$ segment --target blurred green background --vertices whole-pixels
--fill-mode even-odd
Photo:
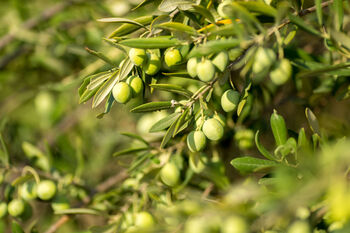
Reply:
[[[102,37],[119,25],[98,23],[96,19],[106,17],[123,17],[141,1],[137,0],[80,0],[65,1],[61,0],[2,0],[0,6],[0,75],[0,130],[10,155],[10,162],[16,166],[19,171],[26,165],[31,164],[22,149],[22,143],[28,142],[49,155],[55,168],[65,174],[75,174],[78,181],[91,187],[113,174],[121,170],[117,163],[111,162],[111,154],[126,140],[117,132],[130,130],[136,127],[124,108],[114,108],[111,113],[102,120],[97,120],[96,116],[104,109],[91,110],[91,102],[79,105],[78,88],[85,76],[110,67],[85,51],[85,47],[100,51],[105,52],[118,63],[122,57],[119,50],[112,48],[102,41]],[[100,219],[83,217],[73,219],[58,232],[71,232],[78,231],[96,223]],[[54,220],[43,221],[41,232],[46,229]],[[40,210],[42,216],[46,209],[41,205]],[[1,224],[8,230],[7,223]]]

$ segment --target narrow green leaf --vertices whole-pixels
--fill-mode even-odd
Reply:
[[[172,105],[171,101],[164,101],[160,102],[152,102],[144,104],[143,104],[132,109],[131,112],[137,113],[146,112],[155,111],[159,110],[168,109],[172,107]]]
[[[22,176],[16,178],[16,179],[12,181],[11,185],[14,186],[18,186],[16,185],[22,184],[32,179],[33,177],[33,175],[31,174],[27,174]]]
[[[321,135],[320,133],[319,124],[317,119],[314,113],[308,108],[305,109],[305,114],[308,121],[310,127],[312,131],[320,136]]]
[[[103,84],[103,82],[105,82],[111,75],[111,73],[109,73],[99,76],[97,76],[93,78],[91,78],[90,82],[87,86],[86,89],[89,90],[93,90],[97,88]]]
[[[162,23],[154,26],[157,28],[161,28],[167,30],[174,31],[178,31],[189,34],[190,35],[197,35],[197,31],[193,28],[184,24],[177,22],[164,22],[166,23]]]
[[[110,34],[108,38],[119,37],[129,34],[141,28],[141,26],[128,23],[127,24],[123,24]],[[148,25],[153,21],[154,17],[152,16],[143,16],[132,20],[143,25],[144,26]]]
[[[131,61],[129,57],[126,57],[120,68],[120,72],[118,80],[121,81],[125,80],[130,73],[134,67],[134,65]]]
[[[125,23],[132,24],[142,27],[144,27],[144,25],[136,21],[124,18],[112,17],[110,18],[105,18],[97,19],[98,22],[111,23]]]
[[[180,117],[178,117],[171,125],[164,136],[161,143],[160,148],[164,148],[171,138],[174,133],[175,129],[175,128]]]
[[[72,209],[67,209],[54,211],[54,214],[62,215],[69,214],[81,214],[98,215],[105,215],[101,212],[93,209],[83,208],[70,208]]]
[[[213,24],[216,24],[215,19],[211,12],[206,8],[201,5],[192,5],[192,6],[196,12],[197,12],[207,19],[208,19],[209,22]]]
[[[195,2],[194,0],[163,0],[159,6],[158,5],[158,10],[164,12],[171,12],[178,8],[181,10],[187,10],[191,8],[192,4],[196,3]]]
[[[190,110],[190,108],[187,108],[181,115],[175,127],[174,132],[172,136],[173,137],[175,137],[180,131],[181,127],[182,127],[184,122],[188,115]]]
[[[299,27],[304,30],[314,35],[321,37],[323,37],[322,34],[311,26],[305,23],[305,21],[301,18],[292,14],[290,14],[288,15],[291,22]]]
[[[333,6],[335,11],[334,15],[335,19],[334,18],[335,28],[339,31],[343,30],[342,29],[344,16],[343,1],[344,0],[334,0],[333,2]]]
[[[270,160],[276,160],[276,158],[262,145],[259,139],[259,130],[258,130],[255,135],[255,143],[260,153],[266,158]]]
[[[129,47],[135,48],[150,49],[157,49],[173,47],[179,45],[180,43],[177,39],[169,37],[170,36],[161,36],[163,37],[145,38],[139,38],[127,39],[119,42],[119,44]]]
[[[244,7],[250,11],[251,12],[258,13],[269,16],[275,17],[277,14],[277,10],[271,6],[264,3],[265,2],[251,1],[237,1],[238,4]]]
[[[190,97],[194,94],[190,91],[178,85],[172,84],[150,84],[149,86],[153,88],[161,90],[170,92],[179,94],[189,98]]]
[[[105,104],[105,108],[104,112],[101,113],[97,115],[97,118],[102,119],[105,114],[109,113],[115,101],[114,97],[113,96],[112,91],[109,95],[109,96]]]
[[[144,0],[137,5],[137,6],[130,10],[132,10],[133,11],[141,7],[153,2],[155,0]]]
[[[231,161],[231,165],[241,172],[241,173],[245,174],[254,172],[258,172],[267,169],[272,168],[278,165],[279,164],[273,161],[255,158],[254,157],[244,156],[246,157],[242,157],[234,159]]]
[[[3,163],[5,167],[8,167],[10,163],[9,157],[9,153],[5,142],[1,132],[0,133],[0,137],[1,149],[3,153],[0,153],[2,163]]]
[[[321,3],[322,5],[322,0],[315,0],[315,4],[317,17],[319,25],[323,25],[323,16],[322,7]]]
[[[334,30],[330,30],[330,32],[332,39],[339,43],[341,45],[345,47],[350,50],[350,37],[346,34],[342,32]]]
[[[149,132],[152,133],[161,131],[169,127],[174,121],[178,119],[178,117],[182,114],[178,112],[176,112],[169,115],[155,123],[150,129]]]
[[[149,150],[149,147],[141,147],[137,148],[131,148],[123,150],[113,153],[114,158],[115,157],[123,155],[133,154],[139,152],[147,150]]]
[[[87,47],[85,47],[85,50],[89,53],[97,57],[102,60],[108,64],[112,65],[113,66],[117,65],[115,64],[106,56],[103,53],[99,52],[98,52]]]
[[[188,58],[194,57],[198,57],[205,56],[209,55],[213,53],[217,53],[221,51],[236,47],[238,47],[240,45],[240,41],[236,39],[226,39],[224,40],[216,40],[210,41],[206,43],[192,49],[188,56]]]
[[[301,149],[306,149],[310,148],[310,143],[306,135],[304,128],[301,128],[298,135],[298,147],[303,148]]]
[[[135,139],[144,143],[147,145],[149,145],[149,143],[144,139],[140,136],[138,135],[127,132],[123,132],[120,134],[134,139]]]
[[[79,103],[84,103],[93,97],[99,89],[103,84],[103,82],[101,85],[97,87],[93,90],[90,90],[86,89],[82,95],[81,95],[79,99]]]
[[[117,83],[119,75],[119,70],[117,71],[115,71],[111,76],[98,90],[94,96],[92,104],[92,108],[94,108],[98,106],[108,95],[112,90],[115,84]]]

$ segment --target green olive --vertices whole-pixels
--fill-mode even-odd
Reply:
[[[0,219],[6,216],[7,212],[7,203],[5,202],[0,202]]]
[[[193,78],[195,78],[197,75],[197,66],[200,61],[198,58],[194,57],[192,58],[190,58],[187,63],[187,71],[189,75]]]
[[[218,53],[212,61],[213,65],[219,70],[222,72],[226,69],[229,59],[228,53],[225,51],[221,51],[223,52]]]
[[[178,169],[175,164],[171,163],[168,163],[164,165],[160,172],[160,177],[163,183],[171,187],[173,187],[177,185],[180,179],[180,173]]]
[[[135,97],[142,93],[144,86],[142,79],[138,76],[130,76],[126,81],[126,82],[130,87],[132,91],[132,96]]]
[[[308,223],[304,221],[303,221],[300,220],[295,222],[289,227],[288,232],[289,233],[311,233],[310,227]]]
[[[270,78],[273,83],[277,85],[282,85],[286,83],[290,78],[292,73],[292,67],[288,59],[282,59],[281,61],[277,62],[276,66],[270,73]]]
[[[206,138],[203,132],[201,131],[193,131],[189,133],[187,137],[187,145],[190,151],[194,152],[198,152],[204,149],[206,145]]]
[[[129,52],[129,57],[132,62],[137,66],[141,66],[146,63],[147,59],[147,55],[145,50],[144,49],[132,48],[131,48]]]
[[[254,61],[252,69],[253,73],[257,75],[265,74],[271,66],[275,61],[276,60],[276,56],[273,50],[268,48],[259,47],[255,54]]]
[[[152,76],[156,74],[160,69],[161,65],[161,61],[158,55],[152,52],[153,53],[148,53],[148,61],[145,66],[144,69],[145,73],[148,75]]]
[[[135,226],[138,228],[143,228],[141,229],[150,228],[154,227],[155,223],[152,215],[149,213],[145,211],[144,211],[136,214],[135,222]]]
[[[191,153],[189,159],[189,164],[191,169],[196,173],[201,173],[205,168],[208,163],[208,158],[206,154],[202,153]]]
[[[184,233],[209,233],[210,231],[208,228],[208,222],[201,218],[196,216],[196,217],[189,218],[186,222],[185,225],[184,229]]]
[[[243,218],[235,216],[231,216],[224,221],[222,228],[223,228],[222,231],[224,233],[247,233],[249,232],[247,223],[246,222]]]
[[[115,100],[119,103],[124,104],[128,102],[131,99],[132,95],[132,90],[128,84],[124,82],[118,82],[113,88],[112,93]]]
[[[226,112],[231,112],[235,110],[236,109],[240,99],[240,93],[231,89],[226,91],[225,91],[221,98],[221,103],[222,109]]]
[[[164,56],[165,64],[169,67],[171,67],[180,64],[182,60],[182,56],[179,50],[174,48],[172,48],[166,51]]]
[[[68,209],[70,208],[69,200],[64,196],[62,195],[58,195],[56,196],[55,196],[51,203],[51,206],[54,211],[58,211]]]
[[[55,196],[56,192],[56,185],[53,181],[49,180],[44,180],[40,182],[37,187],[37,194],[40,199],[45,200],[49,200],[53,198]]]
[[[16,217],[17,217],[23,214],[25,210],[25,202],[21,199],[13,199],[8,205],[8,212],[11,216]]]
[[[202,61],[197,64],[197,70],[196,68],[197,74],[199,79],[205,82],[208,82],[213,80],[215,76],[215,67],[211,61],[207,59],[203,59]]]
[[[224,129],[220,122],[216,119],[214,118],[210,118],[212,119],[209,119],[204,122],[202,130],[204,134],[205,134],[207,138],[214,141],[219,140],[223,137],[224,133]]]
[[[23,184],[19,187],[19,195],[25,200],[32,200],[36,198],[37,196],[37,186],[35,182],[34,181],[30,181]]]

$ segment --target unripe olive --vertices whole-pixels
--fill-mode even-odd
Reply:
[[[206,138],[203,132],[201,131],[193,131],[189,133],[187,137],[187,145],[190,151],[194,152],[198,152],[204,149],[206,145]]]
[[[127,83],[123,82],[118,82],[113,88],[112,93],[115,100],[119,103],[125,104],[126,103],[131,99],[132,95],[132,91],[130,87]]]
[[[219,140],[223,137],[224,131],[224,129],[220,122],[217,119],[213,118],[212,118],[205,121],[202,128],[203,133],[205,134],[207,138],[214,141]]]
[[[229,59],[228,54],[226,51],[225,51],[221,51],[223,52],[218,53],[212,61],[212,62],[216,68],[222,72],[226,69]]]
[[[304,221],[298,221],[294,222],[290,227],[289,226],[288,233],[311,233],[310,227],[308,223]]]
[[[211,61],[207,59],[203,59],[202,61],[197,64],[197,70],[196,68],[197,74],[199,79],[205,82],[208,82],[214,79],[215,73],[215,67]]]
[[[154,227],[155,223],[152,215],[149,213],[145,211],[144,211],[136,214],[135,222],[135,226],[138,228],[143,228],[141,229],[150,228]]]
[[[25,210],[25,202],[21,199],[13,199],[8,205],[8,212],[11,216],[16,217],[17,217],[23,214]]]
[[[5,215],[6,217],[7,211],[7,203],[5,202],[0,202],[0,219],[4,217]]]
[[[272,82],[277,85],[282,85],[287,82],[290,78],[292,73],[292,67],[288,59],[283,59],[277,63],[275,68],[270,72],[270,77]]]
[[[198,58],[194,57],[192,58],[190,58],[187,63],[187,71],[189,75],[193,78],[195,78],[197,75],[197,66],[200,61]]]
[[[140,66],[146,63],[147,59],[147,55],[145,50],[144,49],[132,48],[129,52],[129,57],[132,62],[137,66]]]
[[[144,86],[142,79],[138,76],[130,76],[126,81],[127,85],[128,84],[132,91],[132,96],[135,97],[142,93]]]
[[[32,200],[36,198],[37,196],[37,186],[35,182],[34,181],[30,181],[23,184],[19,187],[19,195],[25,200]]]
[[[158,55],[154,53],[149,53],[148,56],[148,61],[145,66],[144,69],[144,70],[146,74],[152,76],[156,74],[160,69],[161,65],[161,61]]]
[[[240,97],[240,93],[231,89],[226,91],[225,91],[221,98],[221,105],[224,111],[226,112],[230,112],[235,110],[236,109],[239,102]]]
[[[160,177],[163,183],[171,187],[173,187],[177,185],[179,181],[180,177],[180,173],[178,169],[175,164],[171,163],[168,163],[164,165],[160,172]]]
[[[56,193],[56,185],[53,181],[49,180],[44,180],[40,182],[37,187],[37,194],[40,199],[45,200],[49,200],[53,198]]]
[[[202,153],[191,153],[189,159],[189,164],[191,169],[196,173],[201,173],[205,168],[208,163],[208,158],[206,154]]]
[[[224,233],[246,233],[250,232],[248,230],[247,222],[246,224],[245,220],[240,217],[234,216],[232,216],[225,220],[222,231]]]
[[[182,56],[179,50],[174,48],[171,48],[165,52],[164,58],[165,62],[168,67],[173,67],[171,66],[178,65],[182,60]]]
[[[68,200],[65,196],[61,195],[58,195],[52,200],[51,205],[51,206],[54,211],[58,211],[68,209],[70,208],[70,205]]]
[[[262,73],[266,73],[267,71],[270,67],[275,61],[276,60],[276,56],[273,50],[268,48],[259,47],[255,55],[254,61],[252,69],[253,73],[258,75]]]
[[[189,218],[185,224],[184,233],[208,233],[211,231],[209,231],[207,222],[203,219],[199,217],[191,217],[193,218]]]

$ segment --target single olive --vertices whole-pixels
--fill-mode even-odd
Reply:
[[[49,200],[51,199],[55,196],[57,188],[56,189],[56,185],[53,181],[49,180],[43,180],[42,182],[41,180],[37,187],[37,194],[40,199],[45,200]]]
[[[170,163],[165,164],[161,170],[160,173],[160,177],[163,183],[171,187],[173,187],[177,185],[179,181],[180,177],[180,173],[178,169],[175,164],[168,162]]]
[[[206,138],[203,132],[201,131],[193,131],[189,133],[187,137],[187,145],[190,151],[194,152],[198,152],[204,149],[206,145]]]
[[[156,74],[160,69],[161,65],[161,61],[158,55],[152,52],[153,53],[147,53],[148,55],[148,61],[144,67],[144,70],[146,74],[152,76]]]
[[[187,71],[189,75],[193,78],[195,78],[197,75],[197,66],[200,61],[198,58],[194,57],[192,58],[190,58],[187,62]]]
[[[149,213],[145,211],[144,211],[137,213],[135,219],[135,227],[144,229],[146,228],[150,228],[154,227],[155,224],[153,216]]]
[[[276,85],[282,85],[286,83],[290,78],[292,73],[292,67],[288,59],[282,59],[281,61],[277,62],[276,66],[270,73],[270,78],[272,82]]]
[[[132,96],[135,97],[142,93],[144,86],[142,79],[138,76],[130,76],[126,81],[126,82],[130,87],[132,91]]]
[[[294,222],[289,228],[287,232],[290,233],[311,233],[311,230],[309,224],[306,222],[301,220],[297,220],[299,221]]]
[[[246,222],[243,218],[236,216],[230,216],[232,217],[228,217],[224,222],[222,226],[222,232],[225,233],[247,233],[249,232],[247,223]]]
[[[211,61],[207,59],[203,59],[202,61],[197,64],[197,70],[196,68],[197,74],[199,79],[205,82],[208,82],[213,80],[215,76],[215,67]]]
[[[30,181],[25,183],[21,185],[20,184],[19,191],[19,195],[25,200],[32,200],[36,198],[37,196],[37,186],[35,182],[34,181]]]
[[[191,153],[189,157],[189,164],[191,169],[196,173],[200,173],[204,170],[208,163],[209,162],[208,157],[206,154],[202,153]]]
[[[147,59],[147,55],[145,50],[144,49],[132,48],[131,48],[129,52],[129,57],[132,62],[137,66],[141,66],[146,63]]]
[[[253,73],[257,75],[265,74],[271,66],[275,61],[276,60],[276,56],[273,50],[268,48],[259,47],[256,52],[252,69]]]
[[[8,205],[8,212],[11,216],[16,217],[17,217],[23,214],[25,210],[25,202],[21,199],[13,199]]]
[[[223,52],[218,53],[214,58],[212,61],[213,65],[220,71],[222,72],[226,69],[229,59],[228,53],[225,51],[221,51]]]
[[[0,219],[6,216],[7,212],[7,203],[5,202],[0,202]]]
[[[222,109],[226,112],[230,112],[235,110],[236,109],[239,102],[240,97],[240,93],[231,89],[230,89],[226,91],[225,91],[221,98],[221,103]]]
[[[169,67],[171,67],[177,65],[182,62],[182,56],[179,50],[174,48],[170,48],[172,49],[167,50],[164,55],[165,64]]]
[[[214,141],[219,140],[223,137],[224,133],[224,129],[222,125],[218,120],[214,118],[210,118],[204,122],[202,129],[203,133],[205,134],[207,138]]]
[[[131,99],[132,95],[132,90],[128,84],[124,82],[118,82],[113,88],[112,93],[115,100],[119,103],[125,104],[126,103]]]

